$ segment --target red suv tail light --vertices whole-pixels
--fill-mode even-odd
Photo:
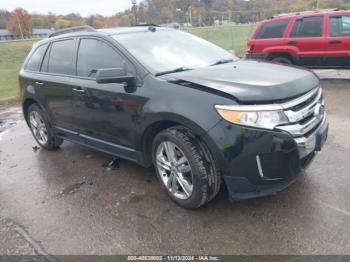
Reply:
[[[247,53],[253,53],[254,49],[254,44],[249,44],[248,42],[247,47]]]

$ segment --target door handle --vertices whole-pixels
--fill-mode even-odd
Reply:
[[[332,44],[340,44],[343,42],[340,40],[331,40],[327,43]]]
[[[289,40],[288,45],[297,45],[297,41],[290,41]]]
[[[76,88],[73,88],[73,92],[77,94],[78,95],[85,95],[86,91],[80,87]]]
[[[44,84],[44,83],[40,81],[36,81],[35,84],[37,86],[43,86]]]

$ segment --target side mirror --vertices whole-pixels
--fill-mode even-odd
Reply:
[[[129,86],[135,85],[135,77],[131,75],[126,73],[124,69],[120,68],[107,68],[105,69],[101,69],[97,70],[96,77],[96,82],[99,83],[125,83]]]

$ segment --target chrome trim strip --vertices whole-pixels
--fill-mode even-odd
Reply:
[[[301,159],[305,157],[314,151],[316,147],[316,138],[313,134],[312,136],[306,137],[302,137],[294,139],[298,147],[299,154],[299,158]]]
[[[302,137],[294,138],[294,140],[296,143],[298,147],[299,154],[299,158],[301,159],[305,157],[314,151],[316,146],[316,139],[315,134],[317,131],[316,129],[316,131],[307,137]],[[325,115],[321,124],[320,123],[320,127],[324,125],[326,121],[326,115]]]
[[[120,145],[105,141],[95,138],[83,134],[77,133],[79,132],[71,131],[71,130],[60,127],[55,126],[54,128],[55,128],[64,132],[66,132],[77,136],[91,140],[108,145],[125,150],[133,152],[136,152],[136,150]]]
[[[277,126],[276,129],[282,130],[288,132],[293,136],[295,137],[302,136],[307,133],[318,125],[322,122],[323,122],[326,117],[326,112],[320,119],[316,118],[313,118],[308,122],[302,125],[303,124],[297,124],[281,126]]]
[[[318,87],[317,88],[304,95],[300,97],[290,101],[283,104],[283,108],[286,109],[288,109],[302,103],[307,100],[311,98],[313,96],[318,92],[322,92],[322,88]]]
[[[264,180],[268,180],[271,181],[276,180],[280,180],[283,178],[271,178],[265,177],[263,171],[260,159],[260,156],[258,155],[256,155],[256,160],[259,173],[260,177]]]
[[[215,105],[215,108],[221,110],[240,111],[246,112],[255,111],[279,111],[283,110],[283,106],[282,108],[280,104],[275,104],[277,105],[270,104],[272,105]]]
[[[79,134],[79,136],[84,138],[92,140],[100,143],[104,143],[104,144],[112,146],[118,148],[125,150],[131,151],[132,152],[136,152],[135,150],[118,144],[116,144],[102,140],[88,136],[83,134]]]
[[[322,89],[318,87],[304,95],[300,97],[285,103],[279,104],[259,105],[215,105],[216,110],[217,109],[227,110],[238,111],[270,111],[283,110],[288,109],[302,103],[310,98]]]
[[[317,95],[313,101],[301,110],[297,111],[288,110],[284,111],[285,114],[288,118],[291,123],[300,121],[301,120],[307,117],[313,113],[314,113],[314,109],[317,103],[321,102],[322,93],[322,89],[320,89]]]
[[[62,131],[76,135],[80,135],[76,132],[72,131],[71,130],[56,126],[54,126],[54,128]]]

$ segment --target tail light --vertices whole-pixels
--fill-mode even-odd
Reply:
[[[254,44],[252,44],[248,43],[247,46],[247,53],[253,53],[254,49]]]

